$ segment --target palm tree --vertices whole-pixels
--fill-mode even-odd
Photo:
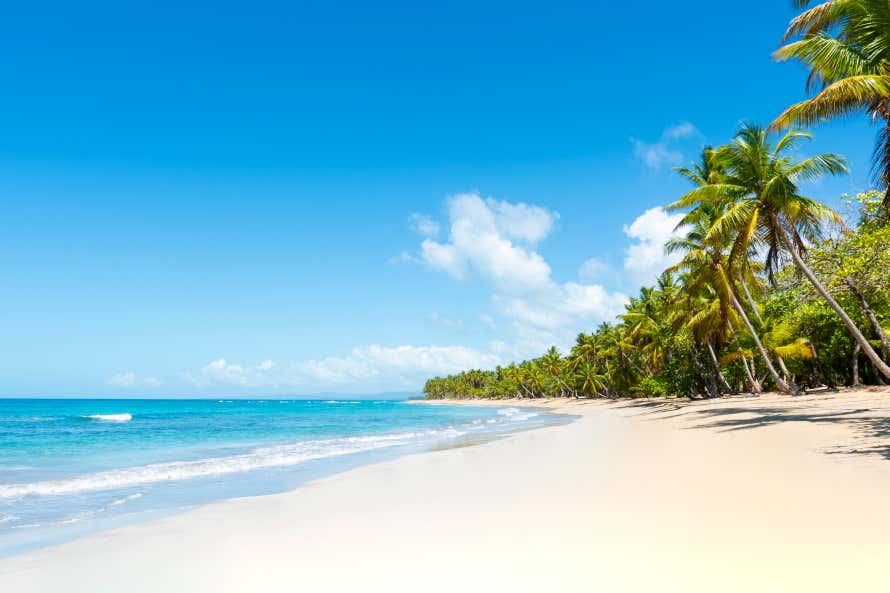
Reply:
[[[562,377],[565,370],[563,360],[555,346],[552,346],[541,359],[541,365],[544,371],[553,377],[563,393],[572,391],[570,387]]]
[[[679,223],[678,228],[686,228],[686,235],[670,240],[665,247],[668,252],[684,252],[683,259],[672,269],[683,270],[689,274],[690,282],[713,287],[720,302],[722,317],[729,320],[728,310],[733,309],[744,324],[776,385],[785,393],[798,393],[797,386],[788,383],[780,376],[736,294],[731,278],[728,259],[725,253],[729,243],[729,235],[715,232],[728,213],[728,204],[720,196],[700,202],[688,198],[691,194],[723,184],[723,180],[701,186],[668,208],[672,209],[695,206]],[[752,374],[752,390],[756,391],[757,387]]]
[[[617,387],[622,384],[626,386],[632,383],[634,372],[643,377],[648,374],[635,362],[633,354],[634,347],[623,327],[603,322],[596,331],[603,336],[602,345],[602,354],[605,359],[614,361],[614,368],[608,368],[607,373],[610,378],[610,386]]]
[[[577,367],[584,363],[595,363],[598,357],[601,346],[601,338],[598,333],[588,334],[582,333],[577,336],[575,346],[573,346],[570,356],[573,364]]]
[[[601,391],[605,389],[606,382],[607,378],[603,373],[598,373],[593,365],[589,363],[583,363],[578,369],[576,377],[576,381],[581,392],[585,393],[591,396],[596,396]]]
[[[890,367],[884,362],[849,316],[817,278],[804,259],[807,243],[820,239],[824,221],[842,222],[840,216],[826,205],[801,195],[798,182],[811,180],[827,174],[847,173],[846,160],[835,154],[823,154],[795,162],[787,153],[800,142],[812,138],[808,133],[794,130],[786,132],[773,146],[766,131],[755,125],[744,125],[731,143],[720,150],[720,158],[726,167],[726,174],[721,182],[696,188],[671,207],[689,207],[705,202],[729,203],[726,210],[710,232],[716,237],[733,237],[731,257],[735,259],[757,248],[765,253],[765,270],[771,279],[779,267],[784,254],[789,254],[797,267],[840,318],[863,352],[881,373],[890,379]]]
[[[885,0],[828,0],[805,11],[790,22],[782,42],[798,37],[775,52],[774,57],[779,60],[798,59],[811,70],[806,86],[808,93],[813,86],[821,87],[815,96],[788,107],[770,126],[776,130],[799,125],[805,126],[863,111],[881,126],[874,154],[874,168],[876,179],[885,191],[884,212],[890,212],[890,3]],[[794,0],[798,7],[806,7],[811,0]]]
[[[724,306],[718,294],[710,284],[697,282],[689,278],[686,288],[685,306],[676,310],[672,316],[673,321],[678,322],[691,331],[698,341],[705,344],[709,359],[712,363],[719,388],[731,393],[733,391],[723,373],[714,348],[715,343],[724,342],[727,332],[727,326],[730,322]]]
[[[673,170],[692,182],[696,187],[718,182],[723,173],[723,169],[722,165],[717,157],[717,151],[711,146],[705,146],[702,151],[699,162],[693,162],[690,167],[677,167]]]

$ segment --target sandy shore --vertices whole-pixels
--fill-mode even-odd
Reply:
[[[581,416],[575,423],[532,431],[482,445],[426,453],[365,467],[307,485],[290,493],[216,503],[182,515],[111,531],[0,561],[0,590],[17,592],[92,593],[166,592],[479,591],[694,592],[886,591],[890,551],[890,461],[890,390],[799,397],[768,396],[703,402],[546,402],[539,404]]]

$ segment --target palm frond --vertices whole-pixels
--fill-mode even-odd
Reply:
[[[890,99],[890,76],[869,74],[848,77],[831,84],[818,93],[815,97],[795,104],[789,107],[769,125],[772,130],[783,129],[793,125],[802,125],[807,126],[819,123],[828,118],[846,115],[859,111],[872,110],[874,105]]]

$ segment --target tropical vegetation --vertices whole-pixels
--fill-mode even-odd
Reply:
[[[815,96],[787,108],[768,128],[745,123],[725,146],[705,148],[697,162],[675,170],[690,182],[691,189],[664,208],[683,213],[674,238],[664,246],[679,262],[664,271],[655,286],[642,288],[617,319],[578,336],[572,349],[562,354],[554,346],[540,357],[487,370],[473,370],[428,380],[423,390],[429,398],[651,397],[710,397],[774,389],[794,396],[812,388],[890,383],[890,158],[890,4],[885,0],[829,0],[811,8],[806,0],[797,2],[804,11],[790,23],[776,59],[798,59],[811,70],[806,89],[820,87]],[[848,172],[844,157],[829,153],[797,159],[800,147],[812,137],[797,127],[856,112],[865,112],[881,127],[875,153],[875,189],[845,198],[843,214],[804,194],[804,184]]]
[[[874,154],[874,172],[879,189],[885,190],[884,209],[890,209],[890,4],[885,0],[828,0],[804,11],[790,22],[783,39],[787,43],[773,54],[779,60],[799,60],[810,70],[806,85],[807,92],[818,87],[818,92],[812,97],[788,107],[771,125],[777,130],[793,126],[807,126],[859,112],[865,112],[879,128]],[[796,5],[806,9],[810,0],[795,0]]]

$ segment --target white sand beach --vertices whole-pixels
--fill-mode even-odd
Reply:
[[[56,593],[476,591],[695,592],[886,591],[890,551],[890,511],[886,505],[890,482],[890,393],[887,389],[799,397],[769,396],[686,403],[546,402],[542,404],[581,417],[571,424],[531,431],[481,445],[424,453],[365,467],[305,485],[290,493],[216,503],[173,517],[122,528],[0,560],[0,591]]]

